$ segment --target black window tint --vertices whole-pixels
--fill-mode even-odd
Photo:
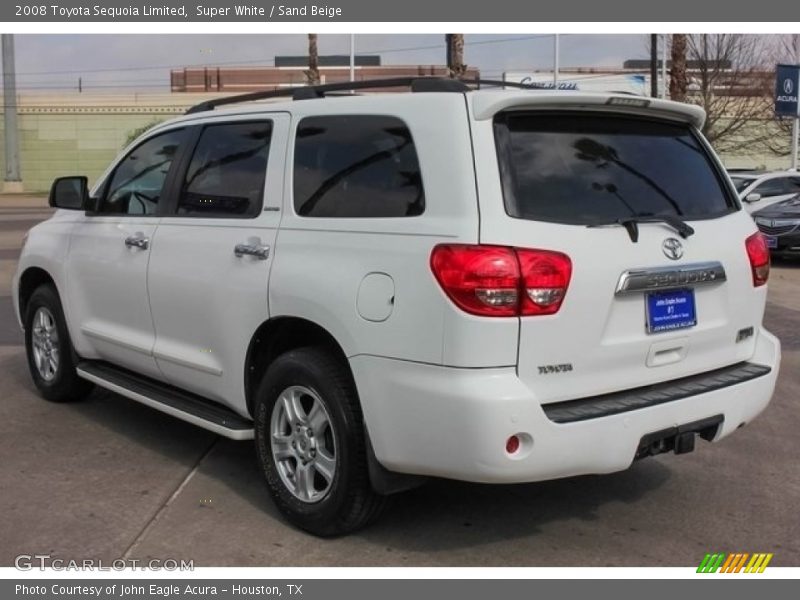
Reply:
[[[271,122],[248,122],[205,126],[195,149],[182,186],[178,209],[178,214],[227,217],[252,217],[257,215],[261,209],[271,133]]]
[[[721,179],[700,142],[688,126],[609,115],[504,113],[495,118],[495,130],[507,212],[513,217],[576,224],[593,224],[610,222],[630,216],[673,214],[689,219],[717,216],[735,210],[735,205],[727,195]]]
[[[422,214],[425,200],[419,164],[411,133],[401,120],[386,116],[335,116],[304,118],[298,126],[294,161],[294,207],[299,215],[310,217],[376,218],[416,216]]]
[[[184,130],[174,130],[149,139],[130,152],[117,166],[109,184],[104,199],[99,208],[100,213],[139,215],[150,215],[155,213],[169,170],[184,136]]]
[[[784,178],[773,178],[765,181],[752,190],[752,193],[758,193],[763,197],[767,197],[781,195],[791,193],[791,190],[788,185],[788,181]]]
[[[731,177],[731,179],[737,192],[741,193],[746,188],[753,183],[753,179],[747,178]]]

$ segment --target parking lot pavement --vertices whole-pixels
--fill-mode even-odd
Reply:
[[[0,198],[0,538],[0,566],[11,566],[17,554],[47,553],[63,559],[167,558],[194,559],[196,566],[552,566],[696,566],[707,551],[774,552],[773,565],[800,566],[800,484],[797,439],[800,423],[800,262],[780,261],[773,266],[766,324],[783,342],[784,356],[776,395],[765,414],[737,434],[715,445],[700,443],[693,454],[661,456],[637,462],[626,472],[515,486],[484,486],[439,480],[395,498],[381,520],[366,531],[341,539],[319,541],[286,525],[271,502],[257,470],[252,442],[231,442],[105,391],[96,391],[83,403],[67,405],[48,404],[37,396],[28,375],[20,335],[12,314],[9,284],[24,229],[48,214],[40,198]]]

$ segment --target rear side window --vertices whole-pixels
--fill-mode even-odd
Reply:
[[[550,114],[502,113],[495,118],[494,127],[507,214],[517,218],[575,224],[602,224],[633,216],[676,215],[684,219],[699,219],[723,215],[736,209],[705,149],[688,126],[620,116],[576,114]]]
[[[348,116],[305,117],[298,125],[295,147],[294,166],[294,204],[297,214],[305,217],[372,218],[405,217],[420,215],[424,212],[425,200],[418,158],[410,131],[400,119],[388,116]]]
[[[178,206],[178,214],[214,217],[253,217],[258,215],[262,206],[267,163],[272,127],[269,121],[231,123],[207,126],[203,130],[193,153],[181,190]]]
[[[776,196],[791,193],[794,187],[790,185],[790,181],[785,178],[773,178],[765,181],[754,188],[753,193],[757,193],[764,197]]]

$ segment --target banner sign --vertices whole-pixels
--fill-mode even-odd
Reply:
[[[792,116],[797,117],[800,113],[798,109],[798,94],[800,91],[800,65],[776,65],[776,72],[775,103],[775,114],[781,116]]]
[[[504,81],[529,84],[546,89],[572,90],[585,92],[604,93],[623,93],[644,96],[649,95],[649,77],[642,74],[608,74],[586,73],[560,73],[556,85],[552,72],[535,72],[531,73],[517,72],[506,72],[503,76]]]

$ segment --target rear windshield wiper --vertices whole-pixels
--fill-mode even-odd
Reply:
[[[658,215],[642,214],[617,219],[606,223],[594,224],[588,225],[588,227],[600,227],[614,225],[619,225],[624,227],[628,233],[633,243],[638,242],[639,233],[638,226],[639,223],[665,223],[672,227],[684,239],[694,234],[694,229],[680,218],[674,215],[668,214]]]

